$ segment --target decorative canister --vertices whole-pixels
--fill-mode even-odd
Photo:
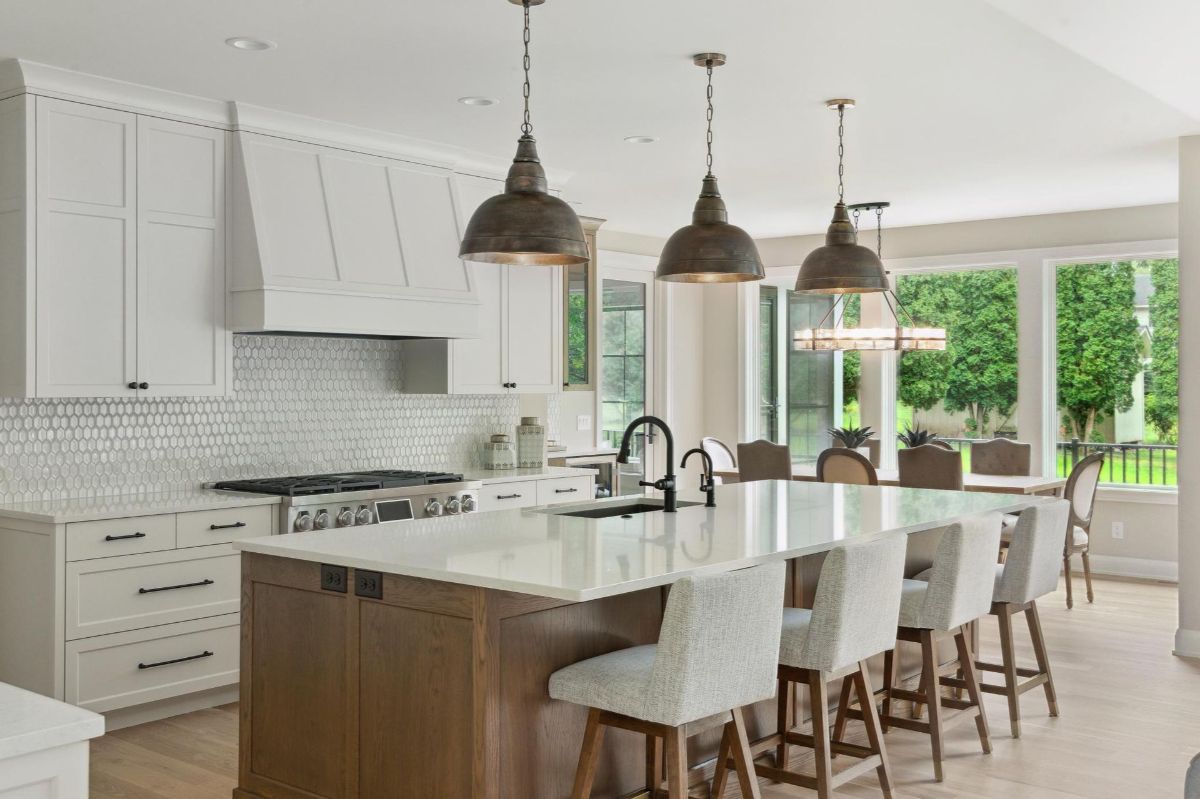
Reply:
[[[517,443],[518,465],[522,468],[543,468],[545,457],[545,428],[541,425],[538,417],[521,417],[521,423],[517,429]]]
[[[516,464],[516,453],[514,445],[507,434],[494,434],[484,446],[484,468],[494,470],[513,469]]]

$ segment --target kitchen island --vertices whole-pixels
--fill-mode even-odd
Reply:
[[[497,512],[238,541],[243,554],[239,799],[294,797],[561,797],[569,795],[587,710],[549,699],[545,685],[553,670],[614,649],[655,642],[669,585],[683,576],[726,571],[781,558],[790,562],[786,602],[797,607],[810,603],[823,554],[840,543],[900,534],[909,536],[908,575],[928,566],[941,528],[962,516],[993,511],[1008,512],[1049,500],[1029,497],[779,481],[719,486],[716,508],[688,504],[672,515],[657,511],[600,518],[570,516],[576,506]],[[607,737],[593,796],[634,796],[647,785],[647,755],[642,737],[618,732]],[[688,748],[693,782],[709,775],[719,732],[693,739]],[[766,735],[775,715],[771,702],[750,713],[751,734]]]

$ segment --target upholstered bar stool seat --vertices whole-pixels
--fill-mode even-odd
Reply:
[[[662,780],[662,740],[665,744],[669,799],[685,799],[688,790],[687,737],[723,724],[722,752],[733,759],[744,798],[759,796],[741,707],[769,698],[774,693],[786,565],[780,562],[722,574],[683,578],[672,585],[664,613],[658,643],[615,651],[572,664],[551,674],[548,688],[551,697],[590,708],[572,798],[583,799],[589,795],[598,764],[604,728],[611,726],[642,733],[647,736],[647,784],[652,791],[658,791]]]

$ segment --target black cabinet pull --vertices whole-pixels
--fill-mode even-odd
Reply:
[[[138,669],[143,670],[158,667],[181,663],[196,660],[213,656],[213,652],[206,650],[199,654],[168,660],[151,663],[138,663]]]
[[[146,534],[141,532],[134,532],[134,533],[123,535],[106,535],[104,539],[107,542],[142,538],[146,537]]]
[[[502,495],[497,495],[495,499],[500,500],[517,499],[522,497],[522,495],[518,493]]]
[[[246,526],[246,523],[240,521],[235,523],[219,525],[215,524],[210,524],[209,529],[213,531],[225,529],[241,528]]]
[[[149,388],[149,384],[146,382],[140,382],[137,387],[142,390],[145,390]]]
[[[182,584],[151,588],[138,588],[138,594],[146,594],[172,590],[195,587],[200,587],[214,584],[214,581],[210,579],[205,579],[200,581]]]
[[[138,386],[137,382],[129,382],[127,385],[128,389],[135,390],[139,387]]]
[[[574,493],[578,492],[578,488],[569,488],[567,489],[555,489],[555,493],[557,494]]]

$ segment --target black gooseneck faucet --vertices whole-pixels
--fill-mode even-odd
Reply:
[[[667,448],[666,459],[666,472],[662,478],[653,482],[639,481],[639,486],[652,487],[663,492],[664,502],[664,512],[673,513],[677,510],[676,476],[674,472],[674,447],[673,434],[665,422],[657,417],[646,415],[633,420],[625,430],[617,459],[618,463],[628,463],[632,436],[636,429],[644,425],[657,426],[664,433]]]
[[[695,453],[702,457],[703,469],[701,477],[700,490],[706,493],[705,507],[716,507],[715,498],[715,482],[713,474],[713,462],[710,454],[700,448],[694,448],[689,450],[684,454],[680,465],[681,469],[685,468],[689,457]]]

